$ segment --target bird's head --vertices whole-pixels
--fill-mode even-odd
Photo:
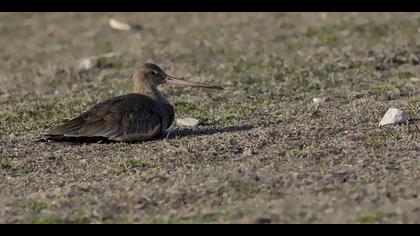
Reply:
[[[134,75],[134,81],[143,85],[151,85],[156,87],[162,84],[169,84],[189,86],[194,87],[198,87],[222,90],[224,88],[221,87],[194,82],[183,80],[166,74],[160,67],[155,64],[150,63],[146,63],[136,68]]]

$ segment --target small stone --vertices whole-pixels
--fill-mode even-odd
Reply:
[[[184,118],[182,119],[176,119],[176,124],[181,126],[185,126],[194,127],[199,125],[200,123],[200,121],[196,119],[192,118]]]
[[[408,114],[405,112],[396,108],[389,108],[388,110],[382,119],[379,124],[379,126],[382,126],[391,124],[395,124],[404,122],[408,120]]]
[[[313,102],[317,105],[320,105],[321,101],[322,103],[322,98],[313,98]]]
[[[80,60],[79,63],[79,70],[89,70],[93,68],[98,67],[101,61],[103,62],[104,59],[115,57],[120,55],[119,54],[114,52],[110,52],[108,53],[103,54],[96,56],[91,56]]]
[[[112,18],[112,19],[109,20],[109,24],[111,28],[118,30],[125,31],[131,31],[140,30],[141,28],[141,26],[139,25],[131,25],[124,22],[122,22]]]
[[[95,67],[96,67],[98,61],[96,57],[89,57],[87,58],[81,59],[79,65],[79,70],[89,70]]]
[[[116,19],[110,19],[109,21],[109,25],[114,29],[119,30],[123,30],[127,31],[131,30],[131,26],[129,24],[115,20]]]
[[[313,98],[313,102],[318,106],[324,103],[329,102],[333,100],[331,97],[325,97],[321,98]]]
[[[413,77],[409,79],[411,80],[409,81],[415,82],[419,82],[420,80],[420,78]]]

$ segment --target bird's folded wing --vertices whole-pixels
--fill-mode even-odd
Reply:
[[[162,124],[162,115],[155,101],[145,96],[137,94],[129,94],[105,101],[97,105],[88,111],[69,121],[51,132],[51,135],[58,135],[80,137],[99,137],[106,138],[110,140],[121,141],[138,141],[150,139],[161,133]]]

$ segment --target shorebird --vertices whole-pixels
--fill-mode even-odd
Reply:
[[[182,85],[222,90],[221,87],[183,80],[174,77],[167,74],[157,65],[151,63],[147,63],[136,67],[133,76],[133,92],[104,101],[96,105],[89,110],[66,122],[61,126],[54,129],[48,134],[43,136],[43,140],[61,141],[78,140],[101,141],[134,142],[144,141],[162,137],[173,122],[175,117],[175,111],[173,107],[162,93],[158,89],[158,85],[167,84]]]

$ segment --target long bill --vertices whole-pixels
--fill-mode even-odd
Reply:
[[[166,75],[166,77],[165,79],[167,84],[182,85],[194,87],[198,87],[214,89],[223,90],[223,88],[218,86],[204,84],[202,83],[188,81],[179,79],[172,76]]]

